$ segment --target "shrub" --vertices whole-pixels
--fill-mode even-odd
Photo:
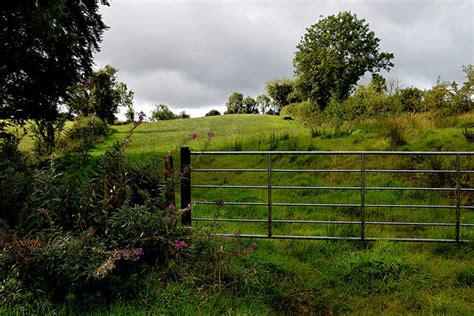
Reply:
[[[72,127],[66,131],[66,138],[64,141],[66,142],[70,140],[78,140],[95,141],[108,134],[110,131],[106,123],[96,116],[94,114],[89,116],[78,116],[74,122]]]
[[[217,116],[222,114],[217,110],[213,109],[214,110],[210,110],[208,113],[207,112],[205,116],[207,117],[208,116]]]
[[[312,126],[316,124],[320,123],[319,118],[319,111],[316,105],[308,101],[304,102],[298,103],[292,103],[282,108],[280,115],[282,117],[286,117],[286,116],[294,118],[299,121],[304,123],[305,125]]]
[[[5,133],[4,137],[0,138],[0,221],[10,227],[17,225],[21,215],[23,203],[31,193],[32,188],[31,181],[32,173],[30,168],[27,164],[27,156],[18,150],[18,145],[20,140],[18,136],[14,134]]]
[[[408,142],[405,137],[405,127],[399,121],[395,120],[385,120],[380,123],[378,128],[382,136],[383,137],[388,140],[389,144],[391,148],[396,148],[404,145]]]
[[[472,122],[468,123],[463,124],[462,131],[462,133],[465,138],[468,142],[473,143],[474,141],[474,123]]]

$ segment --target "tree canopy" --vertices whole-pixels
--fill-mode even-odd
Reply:
[[[235,91],[228,97],[228,101],[226,102],[226,106],[227,110],[224,114],[238,114],[243,113],[245,112],[243,106],[243,98],[244,98],[242,93],[236,92]]]
[[[294,80],[289,78],[279,78],[268,81],[265,86],[267,95],[271,98],[274,106],[277,113],[279,113],[283,107],[291,103],[301,101],[296,95],[294,85]]]
[[[177,118],[177,115],[172,112],[167,105],[161,104],[158,105],[157,104],[155,110],[152,111],[150,119],[153,121],[171,120]]]
[[[356,15],[349,12],[342,12],[337,15],[332,15],[322,19],[307,29],[306,33],[298,45],[294,60],[295,73],[297,77],[296,87],[303,97],[316,103],[323,109],[327,106],[331,98],[341,101],[348,97],[360,78],[367,72],[374,74],[383,69],[388,71],[393,65],[392,61],[394,54],[387,52],[379,52],[379,40],[369,28],[369,24],[363,19],[358,19]]]
[[[2,1],[0,11],[0,119],[11,118],[18,120],[31,119],[42,119],[51,120],[56,118],[58,114],[58,104],[66,95],[67,87],[84,78],[85,74],[90,73],[93,61],[93,54],[99,50],[99,43],[106,27],[99,12],[99,4],[108,5],[108,0],[44,0],[38,1],[17,0],[13,1]]]
[[[87,78],[84,82],[80,82],[74,85],[70,88],[66,103],[72,113],[86,115],[95,114],[104,121],[112,124],[115,120],[115,115],[118,111],[118,108],[123,106],[131,108],[133,104],[133,91],[129,91],[126,84],[117,81],[117,71],[113,66],[106,65],[104,68],[93,72],[91,76]]]

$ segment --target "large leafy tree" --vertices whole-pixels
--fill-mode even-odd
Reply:
[[[172,112],[167,105],[161,104],[157,105],[156,104],[155,110],[152,111],[150,119],[153,121],[159,121],[176,119],[177,115]]]
[[[266,95],[264,94],[262,94],[256,97],[256,104],[261,114],[273,114],[272,107],[271,99]]]
[[[100,4],[109,5],[107,0],[17,0],[13,1],[1,1],[0,8],[0,119],[13,119],[20,122],[31,119],[37,122],[49,145],[54,145],[54,122],[58,116],[58,109],[59,105],[66,95],[67,87],[84,78],[91,70],[93,59],[93,54],[99,50],[99,45],[103,33],[106,28],[98,11]]]
[[[348,97],[358,81],[367,71],[374,74],[383,69],[388,71],[393,65],[394,54],[387,52],[379,52],[379,40],[369,28],[369,24],[363,19],[358,19],[356,15],[349,12],[342,12],[337,15],[333,15],[322,19],[307,29],[306,33],[298,45],[294,60],[295,73],[297,77],[297,88],[301,95],[317,104],[322,108],[326,107],[332,97],[339,101]]]
[[[107,65],[104,68],[93,72],[91,76],[83,82],[80,82],[70,87],[66,103],[72,113],[86,115],[95,114],[104,121],[111,124],[116,120],[115,114],[118,112],[118,107],[126,107],[131,108],[133,104],[134,91],[129,91],[126,84],[117,81],[117,70],[111,66]]]
[[[267,95],[271,98],[274,106],[277,113],[279,113],[283,107],[291,103],[301,101],[296,94],[294,84],[295,84],[293,79],[282,77],[284,78],[278,78],[268,81],[265,86],[266,91]]]
[[[227,110],[226,110],[225,114],[236,114],[245,113],[245,110],[243,104],[243,100],[244,98],[242,93],[236,92],[235,91],[228,97],[228,101],[226,102],[226,106]]]
[[[258,114],[258,109],[257,104],[255,99],[249,96],[248,96],[244,98],[242,103],[243,105],[243,107],[244,113],[251,114]]]

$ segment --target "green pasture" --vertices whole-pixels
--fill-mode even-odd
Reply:
[[[228,115],[212,117],[144,123],[135,130],[127,154],[130,159],[138,162],[143,159],[157,159],[170,152],[175,158],[175,168],[179,167],[179,146],[189,146],[193,151],[208,150],[368,150],[393,150],[464,151],[472,149],[472,145],[463,137],[461,128],[455,126],[446,128],[426,127],[434,124],[423,116],[409,116],[398,119],[408,143],[398,148],[392,148],[384,134],[384,123],[379,120],[345,123],[338,127],[320,127],[319,136],[312,137],[310,128],[303,126],[296,121],[288,121],[276,116],[250,115]],[[412,209],[367,207],[365,221],[390,221],[454,223],[455,219],[455,209]],[[275,169],[359,169],[360,160],[359,156],[344,156],[274,155],[271,166]],[[360,190],[292,190],[273,190],[273,203],[323,203],[360,204]],[[366,192],[366,204],[417,204],[454,205],[454,192],[406,191],[383,191],[371,190]],[[403,187],[455,187],[454,175],[433,174],[394,174],[367,173],[365,186],[372,187],[398,186]],[[273,219],[356,221],[360,219],[359,207],[282,207],[274,206]],[[316,174],[296,173],[273,173],[273,185],[286,186],[360,186],[360,173],[320,173]],[[367,156],[366,169],[454,169],[454,157],[387,156]],[[366,225],[366,237],[379,237],[454,238],[454,227],[430,227]],[[194,201],[260,202],[266,204],[268,192],[264,189],[195,188],[192,197]],[[299,224],[274,223],[274,234],[281,235],[360,236],[360,229],[358,225]],[[267,206],[239,206],[197,205],[193,207],[193,217],[259,219],[267,219]],[[267,185],[267,173],[194,172],[192,184],[235,185]],[[193,156],[193,168],[267,168],[267,156],[244,156],[240,155],[212,156]],[[222,232],[248,234],[266,234],[267,223],[227,223],[217,222],[212,224]],[[131,126],[115,126],[116,132],[94,149],[95,154],[102,152],[116,140],[125,138]],[[461,209],[461,223],[474,223],[474,214],[473,210]],[[472,203],[472,192],[463,192],[460,204],[468,206]],[[461,227],[461,238],[468,239],[473,237],[474,230],[469,227]],[[471,157],[462,157],[462,169],[472,169],[474,164]],[[469,188],[473,186],[473,176],[463,175],[461,185]],[[469,114],[456,119],[460,122],[468,120],[473,116]],[[194,140],[189,137],[193,132],[198,136]],[[208,138],[208,131],[214,132],[215,136]],[[209,224],[196,222],[196,226]]]
[[[385,314],[389,315],[412,314],[474,315],[474,243],[456,244],[371,242],[272,240],[241,240],[237,237],[234,242],[246,245],[256,241],[256,248],[252,253],[230,259],[232,264],[222,275],[244,275],[227,286],[196,286],[194,282],[182,283],[178,282],[162,283],[151,275],[144,281],[140,297],[124,298],[103,306],[70,306],[66,304],[55,310],[55,314],[112,315],[284,315]],[[402,127],[406,144],[393,148],[384,133],[384,119],[341,123],[339,127],[321,126],[316,134],[296,121],[285,121],[281,117],[257,115],[233,115],[144,123],[137,128],[127,149],[127,158],[138,164],[145,160],[155,160],[159,163],[166,152],[173,155],[176,170],[179,165],[179,147],[188,146],[195,150],[391,150],[462,151],[474,150],[474,145],[465,139],[460,127],[463,122],[474,121],[474,114],[470,113],[441,124],[438,120],[424,116],[407,116],[395,119]],[[426,209],[366,208],[366,221],[455,222],[455,209]],[[403,191],[367,191],[365,203],[388,204],[433,204],[454,205],[454,194],[447,192]],[[290,169],[330,168],[335,169],[357,169],[361,160],[356,156],[303,156],[275,156],[272,160],[273,168]],[[360,191],[300,190],[273,190],[273,202],[318,203],[360,203]],[[358,221],[360,217],[359,208],[275,207],[273,215],[277,219]],[[360,174],[279,174],[274,176],[272,185],[326,186],[360,186]],[[369,174],[366,180],[367,186],[426,186],[453,187],[453,176],[410,174]],[[454,238],[454,227],[427,227],[366,225],[366,237],[385,237]],[[451,169],[454,163],[453,158],[429,159],[425,157],[368,157],[366,168],[421,169]],[[359,236],[359,225],[274,224],[274,234],[344,236]],[[266,206],[241,206],[195,205],[192,217],[225,218],[267,218]],[[267,191],[260,189],[218,189],[193,189],[193,200],[267,202]],[[193,168],[266,168],[266,156],[231,156],[193,156]],[[240,185],[267,185],[267,173],[196,173],[192,177],[193,184]],[[193,222],[194,227],[210,226],[216,232],[266,234],[267,223],[247,224]],[[94,156],[102,153],[115,141],[126,137],[131,125],[113,126],[116,131],[93,149]],[[461,223],[474,223],[474,210],[461,209]],[[474,228],[461,227],[461,238],[474,240]],[[463,192],[460,203],[473,206],[473,192]],[[462,187],[474,187],[474,176],[462,176]],[[462,168],[473,170],[473,159],[462,158]],[[189,139],[192,133],[198,134],[196,140]],[[213,131],[216,136],[209,138],[208,131]]]

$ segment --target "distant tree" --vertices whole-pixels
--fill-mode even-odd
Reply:
[[[211,116],[217,116],[222,114],[217,110],[213,109],[211,110],[207,113],[205,115],[206,117]]]
[[[354,88],[358,81],[366,72],[377,73],[382,69],[389,70],[393,65],[392,61],[394,57],[392,53],[386,52],[379,52],[379,40],[369,28],[369,24],[363,19],[358,19],[356,15],[349,12],[341,12],[337,15],[332,15],[322,19],[307,29],[306,33],[298,45],[294,60],[295,72],[297,79],[296,85],[298,90],[303,97],[317,103],[322,110],[327,106],[332,97],[338,102],[346,99]]]
[[[248,96],[243,99],[243,107],[244,113],[251,114],[258,114],[258,109],[257,104],[254,98]]]
[[[125,106],[130,108],[133,104],[133,91],[129,91],[126,84],[121,82],[117,82],[117,71],[113,66],[106,65],[104,68],[93,72],[90,77],[83,82],[77,83],[70,88],[66,103],[71,112],[84,115],[95,114],[105,122],[112,124],[116,119],[115,115],[118,111],[119,107]]]
[[[190,118],[190,115],[185,112],[186,111],[182,111],[178,114],[177,118],[182,119]]]
[[[301,100],[297,97],[295,93],[294,80],[287,78],[278,78],[267,82],[265,87],[267,95],[271,98],[273,103],[275,107],[276,112],[280,112],[283,107],[291,103],[298,102]]]
[[[125,114],[126,120],[128,122],[134,122],[135,120],[135,111],[131,105],[130,106],[129,105]]]
[[[156,106],[155,110],[152,111],[150,119],[153,121],[168,120],[176,119],[177,117],[169,108],[167,105],[161,104]]]
[[[466,66],[463,66],[463,70],[466,75],[466,80],[461,88],[456,91],[455,99],[461,112],[466,112],[471,111],[474,107],[474,66],[471,64]]]
[[[423,98],[424,92],[416,87],[407,87],[405,88],[400,88],[396,90],[395,95],[399,100],[401,104],[402,110],[408,112],[417,113],[422,111]]]
[[[256,104],[261,114],[268,114],[269,110],[270,112],[272,108],[272,106],[271,100],[267,95],[263,94],[256,97]]]
[[[369,86],[373,91],[379,94],[383,94],[386,93],[387,89],[387,85],[386,81],[384,77],[378,74],[372,74],[372,78],[370,83]]]
[[[224,114],[234,114],[245,113],[243,105],[243,94],[238,92],[233,92],[229,97],[227,102],[226,105],[227,110]]]
[[[2,1],[0,8],[0,119],[12,119],[21,123],[27,120],[33,120],[41,132],[42,139],[48,148],[54,147],[56,127],[62,125],[57,123],[59,105],[66,96],[67,87],[84,78],[91,70],[93,61],[93,54],[99,50],[99,43],[106,26],[103,22],[99,10],[100,4],[109,5],[107,0],[73,0],[23,1]]]

